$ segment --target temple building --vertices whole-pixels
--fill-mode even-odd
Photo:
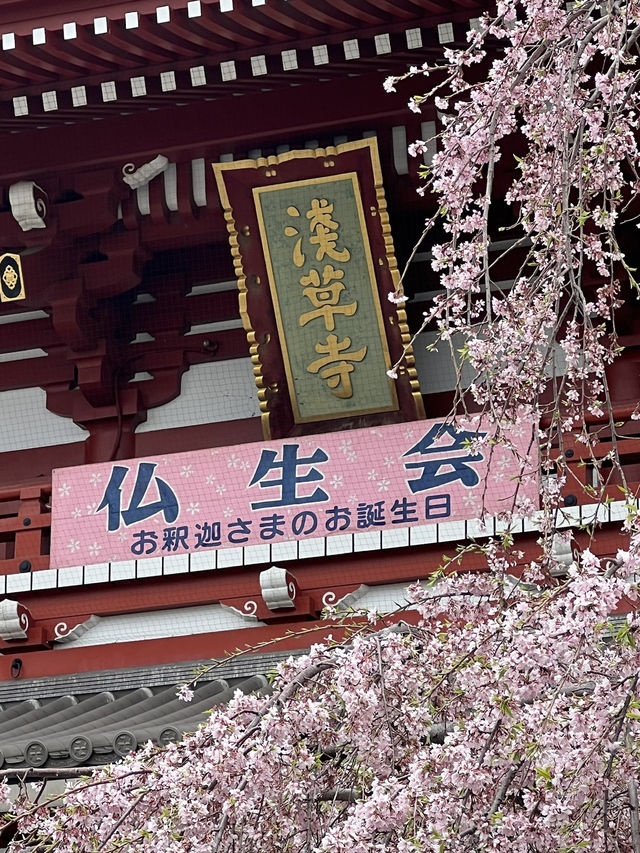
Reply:
[[[392,610],[409,582],[426,578],[461,542],[499,530],[498,511],[513,489],[507,474],[492,478],[487,529],[477,524],[487,460],[468,449],[473,423],[457,432],[443,424],[452,404],[456,373],[448,352],[427,351],[436,331],[426,329],[409,345],[438,286],[427,244],[411,255],[434,201],[419,195],[418,163],[406,151],[416,138],[430,140],[424,163],[436,152],[439,118],[432,104],[416,115],[407,109],[407,92],[385,93],[384,78],[437,57],[445,46],[461,45],[487,4],[473,0],[184,0],[102,0],[40,0],[37,4],[0,0],[0,507],[0,769],[84,768],[114,760],[149,740],[165,745],[196,725],[205,711],[238,690],[268,689],[266,675],[282,657],[348,629],[350,608]],[[628,418],[637,401],[637,328],[630,317],[620,342],[630,347],[615,400],[619,417]],[[605,524],[624,512],[614,504],[601,510],[597,553],[615,553],[619,542]],[[579,521],[589,509],[588,494],[568,489],[564,527]],[[177,698],[175,688],[213,658],[221,662],[198,679],[191,704]],[[525,519],[517,532],[525,558],[535,553],[535,523]],[[410,258],[406,305],[393,300],[400,273]],[[640,439],[624,444],[632,481]],[[588,478],[575,445],[576,475]],[[470,556],[465,568],[482,569],[480,556]],[[324,616],[328,605],[342,618],[338,623]],[[387,374],[402,356],[396,379]]]

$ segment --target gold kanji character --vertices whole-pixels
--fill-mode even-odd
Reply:
[[[315,233],[310,239],[310,244],[317,245],[316,258],[319,262],[327,255],[333,260],[341,262],[348,261],[351,256],[347,247],[341,250],[335,249],[338,238],[339,223],[331,218],[335,206],[327,200],[314,198],[311,202],[311,208],[305,213],[310,222],[310,230]]]
[[[316,344],[315,349],[319,354],[327,354],[312,362],[307,368],[308,372],[315,374],[320,371],[321,378],[326,379],[332,394],[337,397],[347,399],[353,397],[353,392],[350,375],[354,369],[354,364],[349,362],[360,362],[366,357],[367,345],[354,352],[348,352],[351,345],[351,339],[347,336],[340,342],[335,334],[328,334],[326,344]]]
[[[293,261],[296,267],[299,268],[303,266],[306,259],[301,247],[302,242],[302,238],[300,235],[295,244],[293,254]],[[299,235],[298,229],[291,225],[289,225],[284,228],[284,234],[289,237],[294,237]],[[291,205],[287,209],[287,214],[291,217],[300,217],[300,212],[295,206]]]
[[[304,288],[303,293],[309,299],[316,310],[310,311],[302,314],[299,319],[299,325],[303,326],[312,320],[322,317],[325,322],[325,327],[329,332],[335,329],[335,315],[352,316],[357,311],[357,301],[344,305],[339,304],[340,296],[345,287],[341,280],[344,276],[344,271],[335,269],[333,265],[327,264],[323,270],[323,280],[321,286],[319,272],[313,268],[307,276],[302,276],[300,283]]]

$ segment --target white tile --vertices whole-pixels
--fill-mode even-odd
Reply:
[[[625,501],[614,501],[609,506],[611,521],[623,521],[627,519],[628,511],[627,505]]]
[[[57,584],[57,570],[53,569],[49,569],[47,570],[35,571],[32,575],[32,589],[48,589],[55,588]]]
[[[450,521],[448,522],[442,522],[438,524],[438,531],[439,541],[463,541],[466,537],[466,526],[464,521]]]
[[[198,86],[205,85],[207,81],[206,80],[206,74],[205,67],[202,65],[190,68],[190,73],[191,85],[195,87]]]
[[[82,585],[83,581],[83,566],[76,566],[61,569],[59,570],[58,583],[58,587],[67,587],[71,586]]]
[[[376,51],[378,55],[386,54],[391,52],[391,48],[390,37],[388,33],[384,33],[375,36],[374,40]]]
[[[166,23],[170,22],[170,8],[167,4],[156,8],[156,20],[158,24]]]
[[[63,24],[63,39],[67,40],[71,40],[77,38],[77,27],[75,22],[71,22]]]
[[[32,35],[32,41],[34,45],[38,45],[46,43],[46,31],[44,27],[33,28]]]
[[[330,536],[326,538],[326,554],[328,556],[353,552],[353,539],[351,534],[342,535]]]
[[[272,559],[275,563],[279,560],[295,560],[298,556],[298,545],[297,541],[292,541],[288,542],[276,542],[271,545],[272,553]]]
[[[139,97],[147,95],[146,80],[144,76],[139,76],[130,78],[131,93],[133,97]]]
[[[7,578],[7,594],[18,592],[30,591],[31,585],[31,573],[20,573],[22,574],[8,575]]]
[[[321,65],[329,63],[328,49],[328,45],[316,45],[312,47],[312,51],[314,63],[314,65]]]
[[[161,88],[163,92],[172,91],[176,89],[176,80],[174,71],[165,71],[160,74]]]
[[[527,518],[522,519],[522,532],[534,532],[539,530],[539,526],[535,519],[527,517]]]
[[[609,515],[608,508],[602,504],[589,504],[581,506],[581,523],[589,525],[597,522],[604,523],[609,521]]]
[[[14,114],[17,117],[23,116],[29,114],[28,101],[27,96],[17,96],[12,99],[13,104]]]
[[[298,551],[299,559],[321,557],[325,555],[325,539],[321,536],[320,538],[308,539],[302,539],[298,541]]]
[[[408,49],[414,49],[422,47],[423,43],[422,36],[420,28],[412,28],[406,30],[406,41]]]
[[[106,81],[101,83],[101,90],[103,102],[108,102],[116,100],[117,96],[116,85],[114,81]]]
[[[263,75],[267,73],[266,59],[265,55],[259,55],[251,57],[251,67],[253,76],[259,76]]]
[[[360,552],[374,550],[379,550],[381,546],[381,533],[377,530],[361,532],[353,535],[354,544],[354,552]]]
[[[237,76],[235,61],[231,60],[220,62],[220,67],[221,77],[223,81],[235,80]]]
[[[382,549],[390,548],[409,546],[409,528],[402,528],[396,527],[382,530]]]
[[[186,552],[182,554],[176,554],[164,557],[164,574],[167,575],[188,573],[189,569],[189,556]]]
[[[563,507],[557,511],[557,515],[556,528],[564,528],[578,525],[581,523],[580,506],[575,506],[573,507]]]
[[[4,595],[6,590],[6,580],[7,576],[3,575],[0,575],[0,595]]]
[[[136,575],[136,560],[129,560],[127,561],[111,562],[110,577],[111,581],[118,581],[131,579],[135,579]]]
[[[422,525],[420,526],[415,526],[410,528],[410,542],[412,546],[435,543],[437,540],[437,525]]]
[[[237,548],[231,548],[218,551],[217,558],[218,569],[239,566],[243,566],[243,550],[242,546]]]
[[[216,569],[216,549],[203,549],[191,553],[190,558],[190,572],[211,570]]]
[[[102,34],[106,34],[108,31],[108,21],[106,17],[102,16],[94,19],[94,34],[98,35]]]
[[[358,41],[357,39],[351,39],[343,42],[343,46],[344,56],[346,60],[356,59],[360,58],[360,51]]]
[[[495,521],[495,531],[496,535],[498,535],[511,532],[512,534],[519,526],[518,522],[512,521],[508,521],[497,519]]]
[[[74,107],[85,106],[87,103],[86,87],[82,85],[82,86],[71,87],[72,103]]]
[[[291,50],[286,50],[281,52],[282,69],[286,71],[289,70],[294,70],[298,68],[297,50],[293,49]]]
[[[97,564],[85,566],[84,577],[84,583],[87,584],[109,582],[109,563],[103,563],[101,564]]]
[[[494,531],[493,519],[486,519],[484,523],[478,519],[472,519],[467,521],[467,535],[472,538],[481,538],[493,535]]]
[[[438,37],[440,44],[450,43],[454,41],[454,35],[453,24],[450,22],[443,23],[439,23],[437,27]]]
[[[161,557],[150,557],[145,559],[141,559],[137,561],[136,570],[136,576],[139,578],[153,577],[162,575],[162,564],[163,562]]]
[[[244,551],[244,565],[252,565],[269,562],[271,558],[271,549],[269,544],[258,544],[250,546],[245,546]]]

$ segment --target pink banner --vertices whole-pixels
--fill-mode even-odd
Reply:
[[[530,509],[537,507],[538,486],[537,475],[517,479],[522,464],[517,457],[530,455],[531,428],[509,435],[515,450],[478,441],[478,425],[459,422],[457,428],[438,421],[415,421],[409,423],[114,462],[54,470],[53,477],[51,561],[53,568],[250,545],[476,518],[484,512],[493,515],[512,510],[515,502]]]

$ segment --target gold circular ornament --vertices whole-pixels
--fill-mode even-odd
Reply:
[[[18,286],[19,282],[19,277],[17,272],[14,266],[8,263],[4,271],[2,276],[2,280],[8,289],[13,290]]]

